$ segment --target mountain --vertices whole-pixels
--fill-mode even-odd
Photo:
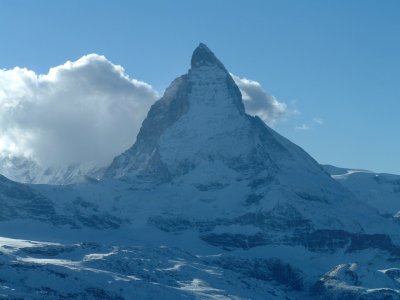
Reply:
[[[83,182],[91,178],[96,179],[101,178],[104,171],[104,167],[100,167],[97,165],[89,163],[78,163],[65,166],[47,167],[43,166],[32,159],[21,156],[8,156],[0,156],[0,173],[8,178],[19,182],[33,184],[42,184],[63,185]]]
[[[329,165],[324,165],[323,167],[334,179],[356,195],[361,200],[378,210],[382,214],[392,216],[400,217],[400,176],[391,174],[381,173],[377,173],[365,170],[340,168]]]
[[[309,220],[317,227],[332,228],[348,226],[351,230],[362,230],[371,221],[365,222],[364,216],[366,208],[327,174],[315,160],[299,147],[281,136],[266,125],[257,117],[251,117],[245,113],[239,89],[224,66],[204,44],[200,44],[193,53],[189,72],[175,80],[166,91],[164,96],[152,106],[133,146],[120,156],[116,157],[105,173],[106,178],[119,178],[133,182],[169,183],[175,187],[177,195],[182,194],[182,186],[192,187],[201,192],[211,190],[229,193],[227,197],[231,198],[230,205],[246,205],[250,211],[265,207],[279,211],[283,216],[285,210]],[[350,207],[354,211],[351,219],[342,218]],[[229,191],[232,186],[232,182],[236,182],[235,187],[241,186],[239,191]]]
[[[240,91],[224,66],[206,45],[200,44],[193,53],[188,73],[174,80],[161,99],[152,106],[132,147],[117,157],[105,171],[102,179],[64,186],[38,185],[23,185],[5,181],[17,190],[26,189],[31,193],[20,201],[47,203],[53,222],[38,219],[36,211],[0,221],[0,231],[8,236],[0,239],[0,297],[43,299],[220,299],[400,299],[400,254],[399,223],[386,217],[334,178],[302,149],[277,133],[258,118],[247,115],[244,110]],[[6,188],[0,185],[0,207],[10,204],[3,192]]]

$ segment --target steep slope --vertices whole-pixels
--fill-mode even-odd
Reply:
[[[0,175],[0,220],[2,221],[18,219],[31,219],[53,223],[56,221],[56,214],[54,206],[52,202],[41,195],[41,194],[25,185],[11,181]]]

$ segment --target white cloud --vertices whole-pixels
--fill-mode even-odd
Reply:
[[[98,164],[106,164],[117,154],[131,146],[143,120],[151,106],[158,96],[155,90],[148,84],[128,77],[121,66],[114,65],[103,56],[92,54],[84,56],[75,62],[69,61],[62,65],[49,70],[48,74],[39,75],[32,71],[24,68],[15,68],[7,70],[0,70],[0,155],[23,155],[34,159],[43,165],[66,164],[89,161]]]
[[[314,117],[311,121],[304,123],[303,123],[300,125],[296,125],[295,128],[297,130],[309,130],[317,126],[320,126],[324,124],[323,119],[322,119],[318,117]]]
[[[238,86],[241,91],[243,97],[243,101],[245,106],[246,112],[251,115],[257,115],[265,122],[272,127],[276,122],[288,116],[289,112],[288,106],[284,103],[279,101],[273,96],[267,93],[263,88],[259,82],[245,78],[241,78],[233,74],[230,74]]]
[[[318,117],[314,117],[313,120],[313,122],[319,125],[322,125],[323,123],[323,119],[322,119]]]
[[[297,130],[301,130],[305,131],[310,129],[310,126],[304,123],[303,124],[295,126],[296,131]]]

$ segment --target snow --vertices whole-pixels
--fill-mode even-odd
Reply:
[[[13,156],[15,157],[4,156],[0,154],[0,174],[1,174],[12,180],[24,183],[37,184],[42,184],[63,185],[87,181],[89,176],[94,179],[98,179],[102,176],[105,166],[100,166],[94,163],[82,163],[64,166],[44,167],[32,159],[21,156]]]
[[[133,293],[142,299],[149,299],[153,297],[167,299],[187,298],[192,299],[247,299],[246,294],[253,299],[263,299],[263,291],[268,290],[274,291],[278,298],[280,294],[272,285],[262,282],[263,290],[258,291],[243,290],[241,286],[235,286],[232,282],[239,282],[239,276],[232,272],[219,270],[221,268],[211,267],[198,259],[180,250],[168,247],[138,247],[126,246],[115,248],[110,252],[104,251],[103,255],[90,252],[108,248],[98,245],[88,246],[84,244],[72,245],[56,245],[60,251],[56,258],[43,258],[37,256],[46,256],[46,247],[54,244],[45,242],[29,241],[21,241],[8,238],[3,240],[15,246],[18,251],[2,257],[2,270],[7,272],[7,276],[0,272],[0,285],[2,292],[9,296],[21,296],[31,290],[30,295],[31,299],[50,299],[54,297],[83,297],[87,299],[97,299],[96,294],[92,294],[93,290],[88,287],[95,285],[98,293],[106,294],[110,297],[115,294],[127,299]],[[25,252],[26,246],[36,245],[34,252]],[[78,280],[71,286],[74,277]],[[97,258],[87,260],[86,257]],[[173,257],[180,257],[178,261]],[[67,257],[76,257],[73,260]],[[29,275],[29,280],[24,279]],[[16,260],[19,265],[15,265]],[[66,251],[60,250],[73,249]]]
[[[15,239],[3,237],[0,237],[0,252],[4,254],[11,254],[17,251],[21,248],[28,248],[45,246],[54,245],[59,245],[61,244],[53,243],[44,243],[38,242],[19,239]]]
[[[363,170],[359,170],[336,168],[329,166],[326,170],[331,173],[333,178],[356,195],[360,200],[375,208],[383,214],[394,215],[400,210],[400,176],[391,174],[379,173]]]

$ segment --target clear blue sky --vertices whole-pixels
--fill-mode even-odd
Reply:
[[[277,125],[277,131],[299,144],[320,162],[400,174],[400,116],[400,1],[339,0],[331,1],[308,0],[300,1],[239,1],[217,0],[187,1],[32,1],[4,0],[0,3],[0,68],[22,66],[44,74],[49,68],[92,52],[102,54],[115,63],[123,66],[131,77],[146,81],[161,91],[176,77],[188,69],[191,52],[200,41],[205,42],[217,55],[231,72],[260,82],[265,89],[282,101],[294,104],[301,113]],[[310,130],[295,130],[302,124],[310,125]],[[321,126],[311,120],[316,117],[323,120]]]

